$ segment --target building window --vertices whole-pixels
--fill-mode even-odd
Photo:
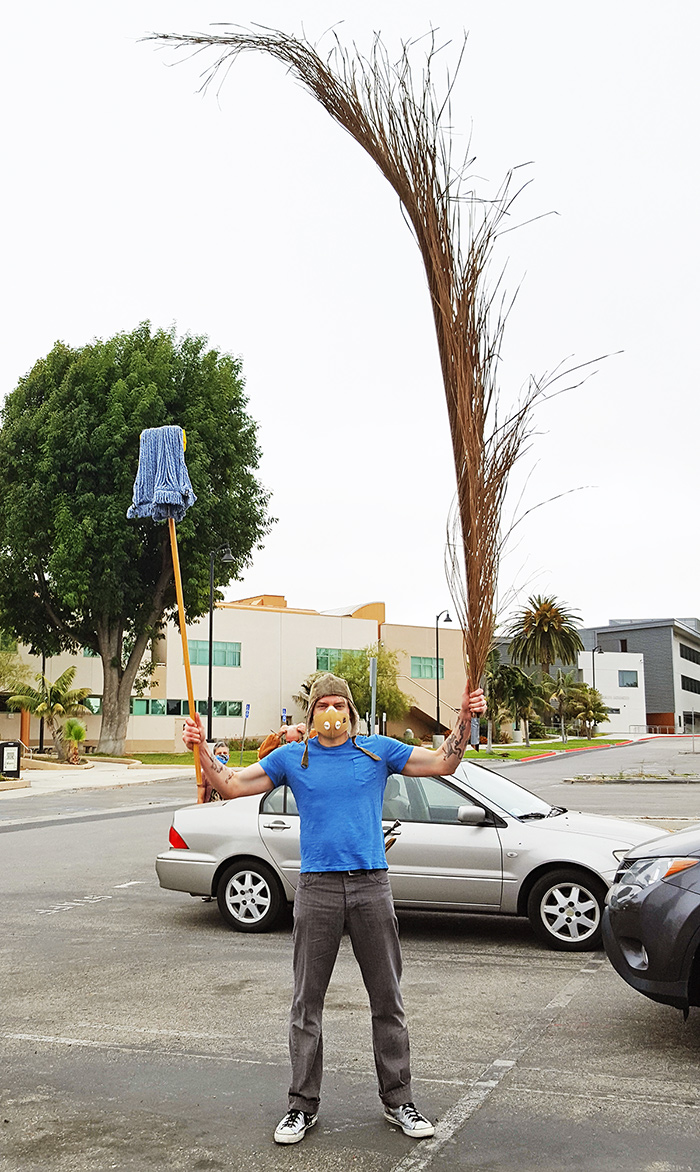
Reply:
[[[91,648],[87,647],[83,647],[83,656],[91,658],[99,658],[98,653]]]
[[[240,717],[242,714],[242,701],[213,701],[213,716],[219,716]]]
[[[693,693],[700,694],[700,680],[691,677],[681,676],[681,685],[682,689]]]
[[[619,709],[621,708],[606,707],[606,712],[610,715],[619,715],[621,710]]]
[[[638,687],[638,672],[635,670],[620,670],[618,673],[618,683],[619,687]]]
[[[681,657],[697,664],[700,664],[700,652],[697,650],[681,643],[680,644],[680,653]]]
[[[130,702],[130,715],[166,715],[166,700],[153,698],[131,697]]]
[[[241,642],[230,642],[214,641],[212,645],[212,661],[214,666],[241,667]],[[209,666],[209,645],[207,640],[188,640],[188,646],[191,665]]]
[[[619,647],[620,652],[627,653],[628,647],[628,642],[626,638],[621,638],[619,641],[620,646]]]
[[[411,679],[436,679],[436,662],[435,657],[423,657],[411,656]],[[444,658],[439,658],[439,678],[444,680]]]
[[[361,656],[363,651],[355,649],[350,649],[328,648],[317,647],[316,652],[316,670],[320,671],[333,672],[337,666],[342,657],[347,655],[354,656]]]
[[[96,696],[89,696],[81,702],[93,715],[100,715],[102,712],[102,697]]]
[[[189,716],[189,704],[187,700],[168,700],[167,701],[157,700],[146,701],[150,705],[158,704],[158,712],[152,706],[149,710],[152,715],[161,714],[165,711],[170,716]],[[213,700],[213,716],[242,716],[242,701],[225,701]],[[203,716],[208,715],[208,702],[204,700],[195,701],[197,712]]]

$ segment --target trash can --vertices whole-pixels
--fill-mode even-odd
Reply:
[[[9,779],[19,779],[20,775],[20,767],[21,741],[7,741],[5,742],[0,742],[0,773]]]

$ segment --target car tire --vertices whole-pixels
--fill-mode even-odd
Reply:
[[[607,890],[603,882],[588,873],[570,868],[563,868],[548,872],[535,882],[528,897],[527,914],[534,932],[539,940],[555,950],[575,952],[596,950],[602,947],[602,918]]]
[[[250,859],[237,862],[229,866],[221,875],[218,883],[216,896],[219,910],[226,923],[235,930],[245,932],[266,932],[272,928],[280,915],[284,901],[280,884],[273,870],[265,864],[256,860]]]

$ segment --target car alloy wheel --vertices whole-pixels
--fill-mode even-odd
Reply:
[[[601,921],[606,891],[604,884],[591,875],[571,869],[563,869],[547,873],[534,884],[528,899],[527,912],[534,931],[538,938],[552,948],[564,951],[588,951],[600,948],[602,942]]]
[[[228,867],[221,876],[217,888],[217,901],[220,912],[225,921],[236,930],[247,932],[262,932],[270,930],[279,916],[283,902],[280,886],[274,872],[267,866],[254,860],[245,860]]]

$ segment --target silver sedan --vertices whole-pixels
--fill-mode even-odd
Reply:
[[[386,857],[396,908],[408,908],[527,916],[537,937],[552,948],[569,951],[592,950],[601,947],[601,918],[607,891],[625,852],[649,838],[649,828],[610,817],[573,812],[554,806],[509,780],[474,762],[462,762],[453,778],[389,777],[382,811],[385,829],[393,841]],[[217,899],[222,918],[235,930],[257,932],[269,930],[294,894],[300,870],[299,818],[292,792],[285,785],[267,794],[184,808],[175,813],[170,832],[170,849],[157,857],[156,868],[161,887]],[[655,839],[667,833],[656,827]]]

